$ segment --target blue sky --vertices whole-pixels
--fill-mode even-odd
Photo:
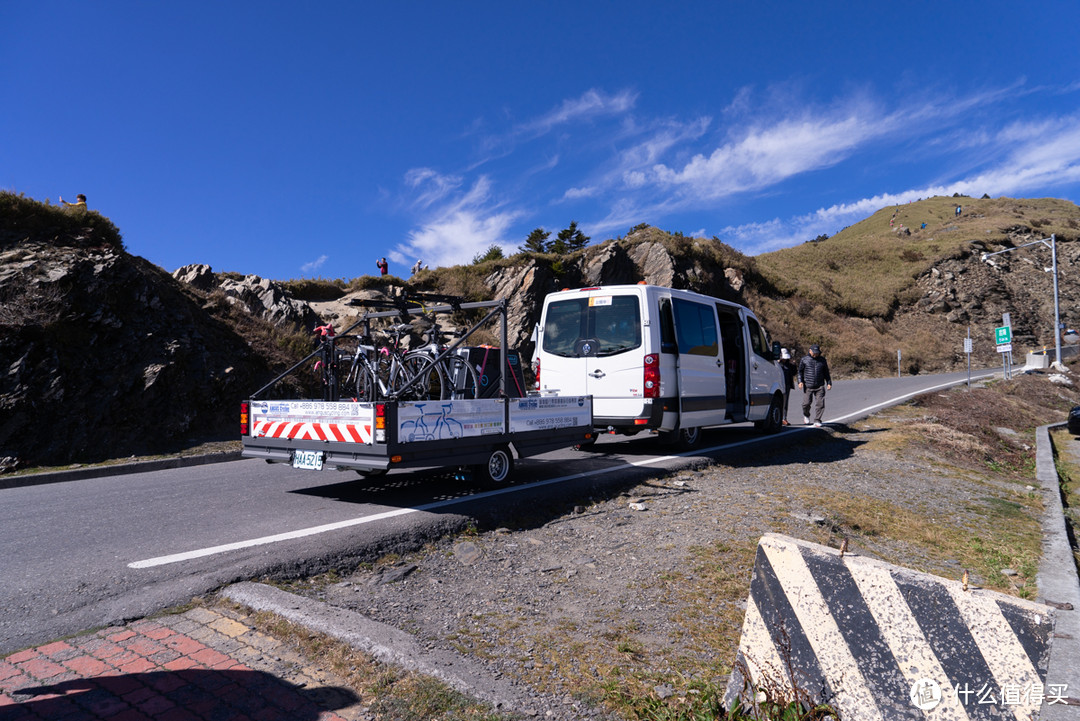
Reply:
[[[864,3],[836,2],[405,2],[65,2],[0,0],[0,188],[55,203],[80,193],[121,229],[128,249],[171,271],[190,262],[272,278],[347,278],[376,273],[375,260],[385,254],[399,276],[419,257],[432,267],[467,262],[495,243],[511,254],[537,226],[556,233],[574,220],[596,242],[624,234],[637,223],[723,240],[751,256],[835,232],[888,205],[938,194],[1080,198],[1080,4],[1076,0]]]

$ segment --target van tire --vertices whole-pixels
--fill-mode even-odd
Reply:
[[[678,450],[690,450],[700,445],[702,438],[702,429],[696,428],[683,428],[676,431],[661,433],[661,441],[665,444],[670,446]]]
[[[759,431],[765,434],[773,434],[778,432],[782,429],[783,423],[783,416],[781,404],[781,395],[774,396],[767,413],[765,419],[755,422],[755,428]]]
[[[509,477],[513,468],[513,456],[508,447],[503,446],[493,450],[485,463],[473,466],[474,479],[486,484],[496,484],[505,482]]]

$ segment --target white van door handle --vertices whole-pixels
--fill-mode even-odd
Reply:
[[[606,374],[602,370],[596,368],[592,373],[588,374],[597,379],[603,378]]]

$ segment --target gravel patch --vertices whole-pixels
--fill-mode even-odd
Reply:
[[[413,634],[427,648],[456,650],[487,666],[496,677],[512,679],[533,694],[530,704],[554,719],[607,718],[612,709],[626,711],[633,697],[678,702],[703,684],[725,685],[739,637],[757,540],[766,531],[835,546],[848,537],[849,551],[958,580],[964,569],[933,542],[934,533],[974,533],[985,524],[995,499],[1030,514],[1037,530],[1038,498],[1017,478],[994,477],[883,443],[889,429],[878,425],[795,433],[785,449],[735,465],[715,462],[657,476],[610,497],[582,498],[569,514],[532,522],[517,515],[516,526],[484,529],[431,543],[421,552],[375,564],[328,585],[294,589]],[[906,518],[913,524],[911,538],[894,526]],[[1028,582],[1021,572],[1009,581],[1017,592]]]

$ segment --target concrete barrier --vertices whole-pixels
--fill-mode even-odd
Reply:
[[[940,719],[944,720],[1037,719],[1043,704],[1065,703],[1067,689],[1045,683],[1056,612],[1051,607],[903,568],[780,535],[768,534],[760,539],[736,664],[725,697],[729,707],[737,698],[748,706],[763,689],[798,690],[806,702],[831,704],[845,721],[891,721],[895,719]]]

